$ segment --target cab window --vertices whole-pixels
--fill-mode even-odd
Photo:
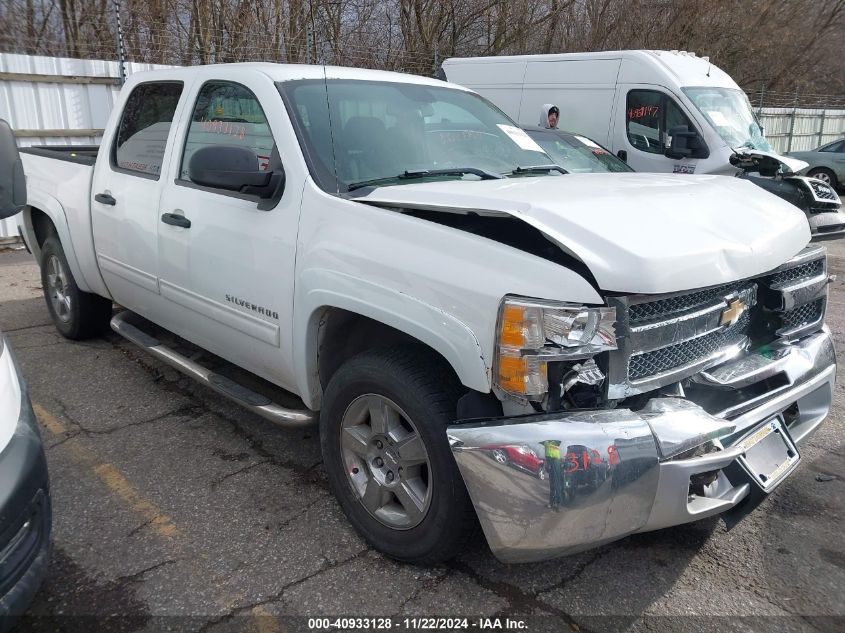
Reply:
[[[691,130],[695,129],[688,117],[672,98],[662,92],[651,90],[630,90],[627,96],[626,109],[626,130],[628,139],[633,147],[645,152],[657,154],[663,154],[669,144],[668,131],[677,126],[685,125]]]
[[[820,148],[818,151],[822,152],[841,153],[845,150],[845,140],[841,140]]]
[[[267,120],[258,100],[250,90],[242,85],[230,82],[214,81],[205,84],[199,92],[193,111],[181,161],[180,180],[189,181],[189,161],[194,152],[205,146],[233,145],[248,148],[256,155],[256,170],[272,170],[271,163],[280,162]]]
[[[131,92],[124,108],[112,151],[112,165],[118,169],[158,178],[162,169],[168,135],[183,87],[182,82],[152,82],[139,85]]]

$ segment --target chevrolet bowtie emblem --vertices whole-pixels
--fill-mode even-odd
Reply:
[[[728,306],[721,314],[720,321],[720,325],[732,325],[736,323],[745,311],[747,304],[742,300],[737,298],[729,301]]]

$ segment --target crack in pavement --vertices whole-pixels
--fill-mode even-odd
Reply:
[[[169,564],[176,563],[178,559],[168,559],[129,575],[124,576],[120,576],[115,579],[115,582],[135,582],[141,580],[145,574]]]
[[[38,324],[27,326],[25,326],[18,328],[9,329],[4,327],[3,332],[6,334],[32,329],[44,327],[49,326],[53,326],[52,320],[48,322],[43,324]]]
[[[495,616],[524,615],[533,609],[537,609],[555,614],[564,620],[572,630],[586,633],[590,633],[590,630],[577,623],[573,616],[559,608],[541,601],[538,597],[538,592],[527,592],[511,584],[482,577],[469,565],[461,561],[451,561],[445,564],[451,568],[461,572],[473,579],[481,587],[488,590],[505,599],[509,606],[497,612]],[[602,551],[564,582],[570,582],[583,572],[586,567],[608,553]],[[524,607],[524,614],[516,610]]]
[[[236,476],[249,471],[259,466],[269,463],[268,461],[262,459],[261,461],[245,466],[237,470],[227,474],[220,478],[210,482],[210,488],[212,491],[229,479]]]

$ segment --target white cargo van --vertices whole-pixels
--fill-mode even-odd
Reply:
[[[737,174],[740,170],[729,161],[736,150],[772,156],[796,172],[803,163],[773,154],[745,94],[729,75],[702,57],[687,52],[631,50],[584,53],[447,59],[442,66],[446,80],[471,88],[487,98],[523,125],[537,125],[542,104],[553,103],[560,108],[559,129],[586,134],[609,148],[637,171],[718,174]]]

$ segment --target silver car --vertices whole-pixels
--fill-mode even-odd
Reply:
[[[845,138],[824,145],[814,150],[790,152],[786,155],[806,161],[810,165],[801,172],[808,176],[819,179],[835,188],[842,187],[845,182]]]

